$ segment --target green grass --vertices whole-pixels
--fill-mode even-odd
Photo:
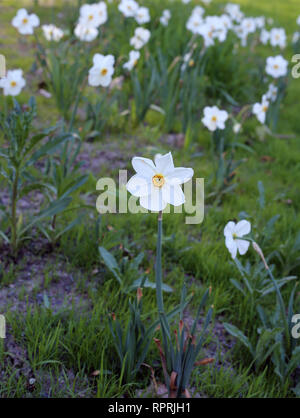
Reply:
[[[138,381],[125,386],[120,377],[121,371],[106,318],[113,312],[126,323],[129,319],[128,296],[121,293],[115,280],[99,259],[98,244],[113,252],[119,263],[125,257],[131,258],[143,251],[145,255],[140,269],[153,281],[156,238],[156,216],[147,214],[102,215],[99,231],[95,226],[98,215],[96,211],[85,211],[84,221],[62,237],[50,259],[45,246],[41,245],[42,254],[33,256],[33,264],[28,265],[26,257],[32,250],[30,241],[25,244],[25,255],[16,266],[9,258],[5,260],[0,283],[0,292],[15,292],[13,300],[0,298],[0,310],[7,318],[9,338],[5,341],[0,340],[0,358],[4,365],[0,367],[0,397],[117,397],[123,395],[135,396],[135,390],[145,390],[150,384],[150,371],[145,368],[138,374]],[[271,255],[270,262],[274,267],[277,278],[300,274],[299,265],[293,266],[300,255],[290,252],[300,228],[299,210],[300,156],[300,128],[298,110],[300,79],[291,80],[281,110],[278,132],[285,137],[267,136],[262,142],[257,136],[251,120],[244,128],[241,141],[251,146],[252,152],[239,148],[235,155],[235,160],[244,159],[235,174],[236,187],[233,193],[225,194],[218,205],[211,199],[206,199],[205,218],[201,225],[185,225],[183,214],[164,215],[164,233],[163,252],[164,282],[173,287],[174,292],[165,295],[166,305],[169,310],[179,302],[182,283],[186,278],[189,293],[195,293],[188,312],[193,315],[200,298],[208,286],[212,286],[212,302],[215,308],[211,335],[207,341],[215,346],[216,363],[194,371],[192,385],[201,396],[216,397],[293,397],[292,386],[285,382],[283,386],[267,366],[258,372],[253,372],[248,352],[238,344],[224,354],[222,347],[224,343],[212,329],[224,321],[243,327],[253,343],[257,337],[258,317],[250,311],[247,300],[243,299],[230,282],[231,277],[239,280],[238,273],[224,244],[223,229],[228,220],[247,217],[252,223],[254,238],[263,243],[264,254]],[[137,126],[130,117],[117,115],[108,132],[92,144],[91,159],[104,151],[112,151],[122,156],[123,168],[132,173],[131,158],[137,154],[150,157],[171,150],[176,165],[194,167],[196,177],[204,177],[206,197],[216,189],[212,177],[215,168],[210,153],[210,138],[198,119],[193,126],[193,142],[189,149],[172,148],[168,143],[157,113],[149,111],[145,122]],[[5,53],[8,68],[21,68],[28,74],[34,61],[32,49],[33,38],[19,39],[10,22],[19,6],[32,7],[33,2],[4,0],[1,9],[0,23],[1,53]],[[259,16],[263,14],[274,19],[274,26],[284,26],[290,36],[296,28],[295,18],[300,12],[297,0],[259,0],[239,0],[246,15]],[[81,202],[81,197],[88,193],[95,202],[98,194],[95,189],[97,178],[117,175],[119,166],[105,160],[89,177],[87,182],[74,197],[75,204]],[[38,94],[38,127],[55,123],[59,117],[54,98],[47,99]],[[149,323],[156,318],[154,290],[143,290],[144,321]],[[51,13],[41,0],[35,9],[44,23],[55,18],[64,2],[57,0]],[[156,348],[153,343],[145,362],[154,367],[157,380],[163,380]],[[29,85],[19,98],[24,104],[32,93],[36,93],[40,80],[33,72],[29,77]],[[259,209],[258,181],[263,183],[265,191],[265,208]],[[278,213],[279,217],[271,234],[265,231],[265,224]],[[248,259],[256,266],[259,261],[252,251],[242,262]],[[288,298],[293,285],[287,285],[283,291],[284,299]],[[263,58],[275,52],[264,48],[261,52]],[[287,60],[292,56],[291,47],[283,51]],[[70,288],[64,288],[64,273],[70,281]],[[273,294],[266,299],[271,307],[276,300]],[[222,2],[214,0],[211,9],[212,13]],[[62,223],[72,220],[72,215],[63,215]],[[33,269],[36,259],[41,265],[38,270]],[[97,94],[91,89],[87,90],[94,99]],[[126,55],[128,48],[124,44],[121,53]],[[30,386],[29,378],[34,378],[35,382]],[[299,293],[296,307],[299,313]],[[77,125],[82,126],[82,121],[77,119]],[[24,279],[26,270],[31,274]],[[280,253],[281,258],[275,256],[276,251]],[[18,372],[20,360],[23,367]],[[117,39],[112,48],[117,48]],[[40,258],[47,260],[43,265]]]

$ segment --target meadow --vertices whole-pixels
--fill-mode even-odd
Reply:
[[[0,52],[6,59],[6,73],[0,80],[0,315],[6,326],[4,338],[0,338],[0,398],[117,398],[121,397],[300,398],[300,217],[300,130],[299,111],[300,83],[292,56],[300,53],[300,6],[298,0],[239,0],[235,1],[129,0],[96,1],[38,0],[2,0],[0,7]],[[201,222],[187,212],[181,186],[190,186],[190,204],[205,215]],[[117,208],[131,198],[137,213],[108,213],[108,202]],[[116,188],[101,188],[98,181],[105,178],[114,180]],[[119,181],[120,169],[128,174],[123,187]],[[196,179],[204,179],[204,201],[201,187],[197,188]]]

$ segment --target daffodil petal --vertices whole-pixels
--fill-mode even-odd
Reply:
[[[158,173],[165,174],[173,170],[174,170],[174,165],[172,156],[170,152],[166,154],[161,156],[157,156],[155,159],[155,163],[157,170]]]
[[[179,206],[185,203],[185,196],[180,186],[179,185],[175,185],[165,184],[162,188],[162,192],[163,200],[170,204],[174,205],[175,206]]]
[[[249,241],[242,240],[238,240],[237,238],[236,243],[237,247],[240,254],[240,255],[244,255],[247,251],[249,247],[250,243]]]
[[[151,177],[151,179],[156,172],[156,169],[151,159],[139,157],[134,157],[132,160],[132,164],[135,171],[141,176],[146,178]]]
[[[178,167],[173,170],[165,175],[168,183],[173,185],[177,184],[178,185],[182,184],[190,180],[193,176],[194,172],[192,168],[188,168]]]
[[[129,180],[126,186],[127,190],[133,195],[138,197],[147,196],[148,196],[151,191],[151,181],[150,179],[148,180],[136,174]]]
[[[237,254],[237,245],[236,240],[233,239],[232,236],[227,236],[225,240],[225,244],[231,255],[233,259],[235,259]]]
[[[142,196],[140,199],[140,205],[146,209],[152,211],[159,211],[164,210],[168,203],[164,201],[161,188],[153,187],[151,189],[151,193],[147,196]]]
[[[241,237],[250,233],[251,229],[251,225],[249,221],[245,220],[240,220],[236,225],[235,229],[235,233],[236,233],[238,237]]]

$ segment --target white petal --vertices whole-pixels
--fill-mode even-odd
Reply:
[[[126,186],[127,190],[133,195],[138,197],[145,196],[149,195],[149,194],[151,190],[151,181],[149,178],[148,180],[136,174],[129,180]]]
[[[141,176],[147,178],[151,177],[152,180],[152,178],[156,172],[156,169],[151,159],[139,157],[134,157],[132,160],[132,164],[135,171]]]
[[[242,220],[237,223],[235,228],[235,232],[239,238],[245,235],[250,233],[251,229],[251,225],[249,221],[245,220]]]
[[[225,244],[231,255],[233,259],[235,259],[237,254],[237,247],[236,240],[235,240],[228,236],[225,240]]]
[[[192,168],[177,167],[171,172],[166,174],[166,181],[170,184],[176,185],[182,184],[190,180],[193,176],[194,172]]]
[[[174,165],[172,156],[171,152],[168,153],[162,156],[156,156],[155,161],[155,163],[157,170],[158,173],[165,174],[169,172],[170,171],[174,170]]]
[[[233,221],[229,221],[226,225],[224,229],[224,236],[227,237],[232,237],[232,236],[235,231],[235,225],[236,225]]]
[[[247,251],[249,247],[250,243],[249,241],[241,240],[236,240],[236,244],[239,251],[240,255],[244,255]]]
[[[175,206],[179,206],[185,203],[185,197],[183,192],[180,186],[178,185],[173,185],[165,184],[162,188],[162,192],[163,200],[170,204],[174,205]]]
[[[151,211],[159,211],[163,210],[167,206],[167,202],[164,201],[162,195],[162,189],[157,187],[152,186],[151,188],[151,192],[148,196],[144,196],[140,198],[140,205],[146,209],[150,210]]]

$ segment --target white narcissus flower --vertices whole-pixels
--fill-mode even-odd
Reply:
[[[143,27],[139,27],[135,29],[134,35],[130,40],[130,45],[131,45],[136,49],[140,49],[149,41],[151,34],[151,32],[147,29],[141,28]]]
[[[161,17],[160,18],[160,22],[163,26],[167,26],[169,21],[171,17],[171,13],[170,10],[166,9],[163,12]]]
[[[89,71],[88,82],[90,86],[97,86],[108,87],[112,80],[112,76],[114,72],[114,64],[115,60],[114,56],[110,55],[105,56],[97,53],[93,58],[93,67]]]
[[[225,12],[229,14],[233,21],[239,22],[241,21],[243,17],[243,13],[241,12],[240,7],[238,4],[234,4],[230,3],[225,6]]]
[[[224,110],[220,110],[217,106],[209,107],[208,106],[204,108],[204,116],[202,119],[203,124],[211,131],[215,131],[217,129],[221,129],[221,130],[225,129],[225,123],[228,118],[228,113]]]
[[[97,12],[96,12],[98,16],[99,20],[99,25],[105,24],[108,18],[107,10],[107,6],[105,2],[104,1],[100,1],[97,5],[96,3]]]
[[[3,88],[3,93],[6,97],[8,95],[12,96],[16,96],[19,95],[22,89],[26,84],[26,82],[24,78],[23,77],[23,72],[20,68],[15,70],[9,70],[5,78],[0,79],[0,88]]]
[[[238,239],[250,233],[251,229],[251,225],[249,221],[245,220],[241,220],[236,224],[232,221],[228,222],[224,229],[225,244],[231,255],[234,260],[237,255],[238,250],[240,255],[244,255],[247,251],[251,242],[240,239]]]
[[[151,18],[150,17],[149,9],[145,7],[139,7],[135,15],[135,19],[138,24],[141,25],[150,22]]]
[[[42,28],[45,38],[49,41],[53,41],[58,42],[64,35],[64,31],[52,24],[48,24],[50,25],[43,25]]]
[[[137,63],[139,58],[140,58],[140,52],[138,51],[130,51],[129,55],[129,59],[123,66],[123,68],[128,69],[126,70],[130,71],[135,67]]]
[[[174,167],[173,159],[170,152],[162,156],[156,155],[155,160],[155,165],[149,158],[135,157],[131,161],[136,174],[128,181],[126,187],[129,192],[135,196],[140,198],[140,205],[144,208],[151,211],[161,211],[165,209],[168,204],[179,206],[185,203],[185,197],[180,185],[190,180],[194,173],[192,168]]]
[[[242,125],[240,123],[236,122],[233,126],[233,132],[236,134],[240,132]]]
[[[78,23],[83,26],[87,27],[98,28],[101,24],[105,23],[107,19],[107,15],[106,4],[102,2],[98,4],[85,4],[80,7],[80,15]]]
[[[270,101],[275,102],[277,98],[278,93],[278,89],[272,82],[269,86],[268,90],[265,96],[267,97],[265,98],[272,100]]]
[[[134,0],[121,0],[120,4],[118,6],[119,11],[126,17],[134,17],[139,7],[138,3]]]
[[[292,43],[294,44],[298,42],[300,38],[300,32],[295,32],[293,35],[292,39]]]
[[[203,20],[201,16],[195,13],[190,16],[186,24],[186,28],[194,34],[198,34],[201,26],[203,24]]]
[[[94,40],[95,40],[98,35],[98,29],[94,27],[90,26],[86,26],[81,24],[77,24],[74,31],[75,36],[81,40],[81,41],[90,42]]]
[[[275,47],[276,46],[278,46],[283,49],[286,45],[286,34],[284,29],[282,28],[272,28],[270,32],[270,44]]]
[[[23,8],[19,9],[16,15],[12,20],[12,25],[18,30],[20,34],[25,35],[32,35],[34,32],[34,28],[39,26],[40,22],[40,21],[37,15],[33,14],[28,14],[27,10]]]
[[[288,61],[287,61],[280,55],[278,55],[274,57],[268,57],[266,61],[266,72],[267,74],[273,76],[271,77],[278,78],[284,76],[287,74],[288,65]]]
[[[255,114],[258,120],[263,124],[265,123],[266,117],[267,112],[269,107],[269,102],[265,96],[262,97],[262,102],[260,103],[255,103],[252,110],[253,114]]]
[[[260,34],[260,40],[262,44],[266,45],[268,42],[270,38],[270,34],[266,29],[262,29],[261,33]]]
[[[241,23],[241,25],[246,33],[248,34],[250,33],[254,33],[256,29],[256,25],[255,20],[254,18],[244,18]]]

